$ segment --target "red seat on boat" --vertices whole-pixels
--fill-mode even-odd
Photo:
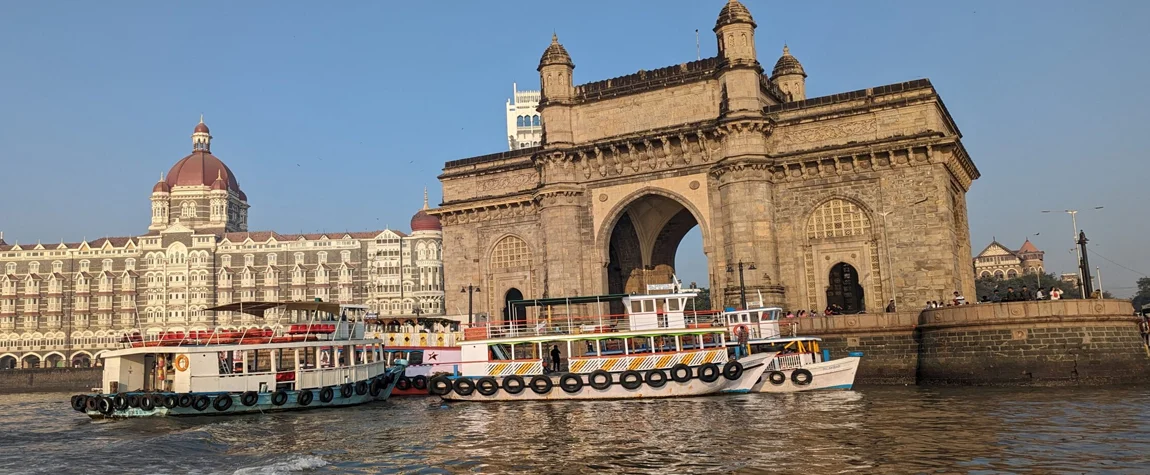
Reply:
[[[276,375],[276,382],[295,381],[295,372],[278,372]]]

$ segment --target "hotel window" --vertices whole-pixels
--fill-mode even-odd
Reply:
[[[327,252],[323,251],[317,253],[317,257],[318,263],[322,264],[326,264],[327,262]]]
[[[31,274],[35,274],[39,273],[39,262],[32,262],[30,263],[29,264],[29,273]]]
[[[231,265],[231,256],[229,255],[225,255],[221,257],[221,266],[224,267],[230,267]]]
[[[52,272],[55,273],[62,273],[63,271],[63,262],[61,261],[54,261],[52,264]]]
[[[16,263],[7,263],[5,267],[6,270],[6,274],[15,274],[17,265]]]
[[[252,254],[246,254],[244,257],[245,266],[248,267],[254,266],[254,255]]]
[[[277,255],[274,253],[272,253],[267,255],[267,265],[272,266],[278,265],[277,264]]]

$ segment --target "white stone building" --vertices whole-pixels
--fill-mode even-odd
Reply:
[[[542,140],[542,133],[541,116],[537,109],[541,99],[541,93],[537,90],[530,90],[522,91],[517,89],[517,85],[513,82],[513,98],[507,100],[506,107],[507,131],[510,150],[515,150],[539,146]]]

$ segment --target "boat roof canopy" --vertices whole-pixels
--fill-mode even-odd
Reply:
[[[507,303],[510,305],[524,307],[549,306],[557,305],[576,304],[622,301],[623,298],[632,296],[628,294],[605,294],[607,295],[589,296],[561,297],[533,299],[512,300]]]
[[[266,311],[272,309],[281,309],[297,311],[321,311],[338,316],[343,308],[367,308],[360,305],[347,305],[331,302],[292,301],[288,302],[256,302],[238,302],[221,305],[204,309],[210,311],[227,311],[238,312],[263,317]]]

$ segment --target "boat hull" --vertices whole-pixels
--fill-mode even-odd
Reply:
[[[353,389],[349,397],[343,397],[338,386],[332,386],[333,392],[331,401],[322,403],[320,395],[321,388],[306,390],[312,392],[312,400],[306,405],[300,403],[300,395],[303,391],[286,391],[287,398],[282,405],[273,404],[273,392],[258,393],[257,401],[252,406],[247,406],[242,403],[242,393],[207,392],[177,393],[124,393],[125,395],[150,396],[154,394],[170,394],[178,397],[186,394],[193,397],[204,396],[212,402],[201,410],[191,406],[186,407],[178,406],[170,408],[158,404],[151,410],[135,407],[128,407],[124,409],[115,409],[108,414],[99,410],[86,409],[82,412],[94,419],[117,419],[147,417],[166,417],[221,416],[273,412],[296,411],[326,408],[350,407],[376,401],[387,400],[393,393],[399,375],[403,373],[403,368],[393,368],[386,371],[390,378],[387,384],[381,388],[378,394],[373,396],[370,391],[360,394]],[[214,403],[217,397],[226,393],[232,398],[232,404],[224,410],[218,409]],[[89,395],[89,397],[114,397],[115,395]],[[351,382],[354,389],[358,382]],[[369,385],[371,381],[365,380]]]
[[[552,387],[548,392],[541,394],[536,392],[529,385],[516,395],[503,390],[504,377],[494,377],[501,389],[490,395],[482,395],[478,390],[466,395],[460,394],[454,390],[439,397],[448,401],[473,401],[477,402],[518,401],[591,400],[646,399],[702,396],[724,393],[741,393],[750,392],[766,368],[766,361],[773,357],[772,353],[752,355],[738,360],[743,366],[743,372],[739,378],[732,380],[721,375],[710,383],[697,378],[697,367],[692,369],[693,378],[684,382],[679,382],[669,379],[660,387],[654,387],[644,382],[638,388],[628,389],[621,384],[621,372],[611,372],[611,385],[603,389],[595,389],[588,383],[588,374],[569,373],[547,376],[552,382]],[[575,374],[581,378],[584,383],[577,391],[567,391],[559,385],[566,374]],[[529,384],[531,378],[525,378]]]
[[[785,376],[785,380],[780,384],[775,384],[769,381],[770,372],[765,372],[759,381],[752,387],[752,392],[779,393],[785,393],[824,390],[848,390],[852,389],[861,357],[846,357],[825,362],[805,365],[800,368],[811,372],[811,379],[809,384],[801,385],[794,383],[793,374],[800,367],[781,371]]]

